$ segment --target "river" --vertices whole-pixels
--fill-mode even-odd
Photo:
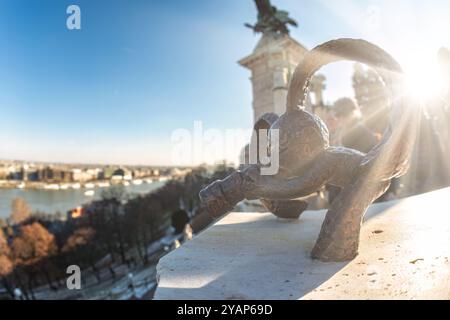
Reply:
[[[86,189],[49,190],[39,189],[0,189],[0,218],[5,218],[9,216],[11,211],[11,202],[16,197],[24,198],[29,205],[32,212],[39,211],[49,213],[53,213],[60,212],[65,215],[67,211],[83,204],[100,198],[102,190],[106,188],[99,188],[89,189],[95,192],[93,196],[85,196]],[[143,194],[148,193],[162,186],[165,182],[159,181],[155,181],[152,183],[143,183],[140,185],[136,185],[132,184],[125,187],[128,193],[133,194]]]

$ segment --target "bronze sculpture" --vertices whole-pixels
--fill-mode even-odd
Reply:
[[[343,261],[353,259],[358,252],[360,230],[363,217],[369,205],[389,188],[391,179],[403,175],[407,170],[414,141],[419,111],[407,104],[401,93],[402,85],[402,70],[399,64],[382,49],[364,40],[346,39],[331,40],[309,51],[297,67],[292,77],[288,91],[286,112],[271,124],[269,133],[274,130],[279,130],[279,171],[274,175],[261,175],[261,163],[254,164],[232,174],[223,180],[215,181],[200,192],[200,196],[203,206],[212,216],[217,217],[232,209],[236,203],[244,199],[261,199],[270,210],[280,216],[297,217],[305,207],[295,203],[295,199],[314,193],[325,185],[333,185],[342,189],[328,210],[317,241],[311,253],[312,257],[324,261]],[[303,105],[311,78],[318,69],[327,64],[343,60],[358,61],[374,68],[383,80],[390,93],[391,103],[391,121],[383,136],[382,141],[366,154],[349,148],[329,146],[328,131],[326,126],[320,118],[304,110]]]
[[[246,24],[244,25],[252,29],[256,33],[260,33],[289,34],[288,24],[293,26],[297,26],[297,22],[290,18],[287,11],[279,10],[274,6],[271,5],[270,0],[254,0],[258,11],[257,19],[257,23],[254,25]]]

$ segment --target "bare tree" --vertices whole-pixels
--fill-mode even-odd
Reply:
[[[85,264],[91,267],[95,276],[99,282],[101,281],[100,272],[96,265],[97,260],[100,257],[98,248],[93,239],[95,235],[95,230],[91,227],[83,227],[76,230],[71,234],[62,248],[62,252],[68,254],[71,258],[75,260],[77,264],[81,265]]]
[[[37,271],[35,267],[42,260],[55,254],[57,250],[54,235],[49,232],[38,221],[31,224],[21,226],[19,235],[14,238],[12,244],[12,254],[15,265],[25,266],[28,274],[28,288],[33,296],[33,284],[34,284]],[[46,276],[50,286],[51,286],[51,281],[48,277],[47,269],[41,267],[41,271]]]
[[[13,299],[14,295],[13,289],[10,284],[7,277],[12,271],[14,266],[11,260],[11,253],[6,237],[0,228],[0,277],[5,288]]]
[[[10,222],[13,224],[18,224],[24,221],[30,217],[31,213],[31,211],[28,204],[23,198],[17,197],[12,200],[11,208],[12,210],[10,216]]]

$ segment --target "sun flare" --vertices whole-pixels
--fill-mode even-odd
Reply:
[[[426,100],[438,98],[444,91],[446,83],[445,82],[445,78],[443,73],[440,69],[436,57],[432,55],[418,54],[408,58],[404,68],[405,72],[405,95],[417,99]]]

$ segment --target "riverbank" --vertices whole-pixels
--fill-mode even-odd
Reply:
[[[84,182],[58,183],[53,183],[30,181],[6,180],[0,180],[0,189],[26,189],[49,190],[65,190],[74,189],[72,190],[84,189],[105,188],[114,185],[122,185],[126,186],[133,185],[149,184],[155,182],[161,182],[166,181],[171,178],[167,176],[162,177],[148,177],[140,179],[124,180],[100,180]]]
[[[107,189],[106,187],[94,187],[90,189],[84,188],[81,187],[77,189],[70,188],[64,189],[26,188],[0,188],[0,218],[4,218],[8,217],[11,211],[11,203],[14,198],[19,197],[24,199],[29,205],[33,212],[40,211],[38,212],[54,213],[59,212],[64,214],[69,210],[73,209],[83,204],[91,201],[100,199],[103,191]],[[128,185],[124,185],[126,192],[130,194],[145,194],[153,191],[164,185],[166,181],[152,181],[151,183],[145,182],[138,184],[129,183]]]

